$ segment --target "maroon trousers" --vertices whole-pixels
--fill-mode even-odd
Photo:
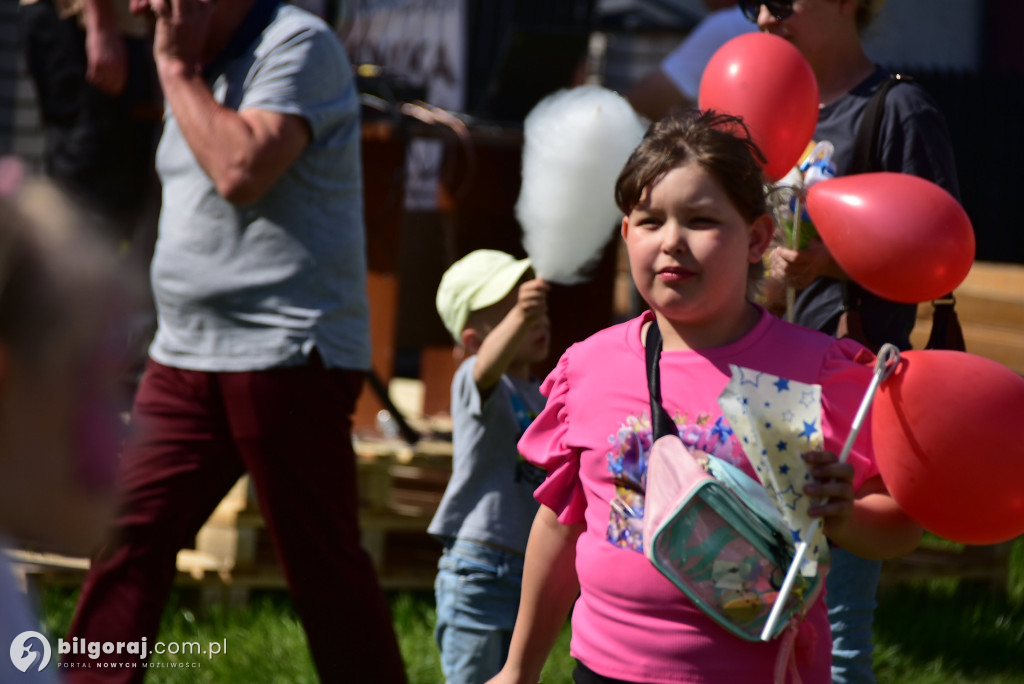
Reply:
[[[195,534],[238,478],[248,471],[322,682],[371,682],[384,684],[406,682],[388,606],[370,559],[360,546],[355,457],[351,441],[351,416],[364,376],[356,371],[324,369],[315,353],[310,365],[255,372],[217,373],[176,370],[150,360],[134,403],[131,435],[122,458],[119,484],[123,503],[109,543],[96,557],[87,576],[67,640],[77,637],[100,642],[139,642],[145,636],[152,648],[174,578],[178,550],[193,543]],[[64,661],[93,667],[63,669],[69,682],[139,682],[144,668],[97,668],[90,657],[70,655]],[[126,659],[116,655],[99,658],[116,662]]]

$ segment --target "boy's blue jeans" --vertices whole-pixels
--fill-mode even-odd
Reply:
[[[466,540],[456,540],[443,550],[435,585],[437,621],[434,636],[440,651],[442,669],[448,684],[483,684],[497,673],[505,663],[518,609],[523,569],[523,557],[518,555]]]
[[[827,578],[827,592],[826,599],[833,640],[832,656],[833,660],[832,673],[834,684],[874,684],[876,680],[873,671],[873,619],[882,562],[863,559],[835,546],[831,551],[830,569]]]

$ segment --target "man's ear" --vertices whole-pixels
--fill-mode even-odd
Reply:
[[[473,355],[477,353],[482,342],[482,337],[474,327],[466,327],[461,334],[461,342],[468,355]]]
[[[757,218],[752,224],[749,241],[749,248],[748,257],[749,263],[756,263],[761,261],[765,252],[769,247],[774,234],[775,226],[773,219],[770,215],[766,213]]]

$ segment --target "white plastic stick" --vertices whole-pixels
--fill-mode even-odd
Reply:
[[[873,377],[858,409],[853,421],[850,433],[839,456],[839,462],[845,462],[860,431],[868,410],[882,381],[889,377],[900,360],[900,354],[898,348],[891,344],[883,344],[877,355]]]
[[[881,382],[891,374],[899,362],[899,351],[894,345],[886,344],[879,350],[873,376],[854,418],[850,433],[839,457],[839,462],[845,462],[859,433],[866,415]],[[762,641],[770,640],[770,635],[781,616],[783,608],[787,601],[797,574],[807,552],[808,543],[818,531],[822,518],[814,518],[810,523],[797,546],[782,586],[760,636]]]
[[[781,588],[760,636],[762,641],[769,641],[773,630],[781,615],[783,607],[790,593],[797,574],[794,570],[798,569],[802,563],[807,551],[808,545],[806,541],[802,541],[797,544],[794,557],[791,563]]]

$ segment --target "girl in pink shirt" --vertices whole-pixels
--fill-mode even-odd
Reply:
[[[648,325],[658,325],[665,344],[660,363],[663,403],[690,450],[714,454],[756,475],[716,401],[730,377],[729,363],[822,387],[822,421],[825,449],[803,455],[814,479],[802,493],[825,503],[810,508],[832,541],[868,558],[888,558],[912,551],[922,533],[885,491],[871,452],[870,429],[863,429],[847,462],[837,459],[871,375],[872,356],[855,342],[843,341],[775,319],[749,299],[763,273],[762,257],[775,229],[766,207],[759,152],[739,119],[707,113],[667,118],[653,125],[622,171],[616,186],[616,199],[625,216],[621,227],[636,288],[652,310],[631,321],[607,329],[568,349],[541,388],[549,401],[518,444],[524,457],[550,473],[535,495],[542,505],[533,525],[527,551],[520,607],[507,664],[493,682],[534,684],[570,609],[573,613],[571,652],[578,661],[576,683],[771,683],[781,640],[753,643],[736,638],[703,613],[643,556],[642,500],[631,500],[630,512],[610,505],[623,481],[643,484],[651,439],[643,341]],[[823,599],[810,607],[797,637],[794,658],[803,683],[830,682],[830,636]]]

